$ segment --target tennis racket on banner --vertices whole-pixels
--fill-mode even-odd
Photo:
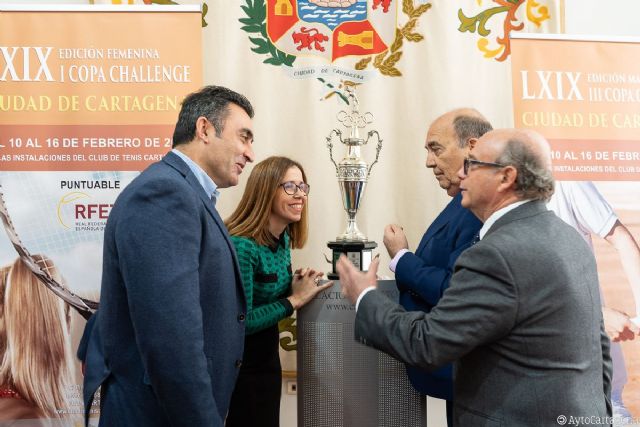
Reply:
[[[44,286],[61,298],[87,320],[98,307],[102,259],[103,230],[110,207],[119,193],[138,173],[134,172],[1,172],[0,177],[0,215],[8,240],[4,242],[0,239],[0,262],[8,264],[16,253]],[[62,283],[54,277],[47,267],[38,262],[35,253],[50,258],[64,277]]]

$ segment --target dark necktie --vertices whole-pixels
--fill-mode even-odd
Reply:
[[[479,233],[476,233],[476,234],[473,238],[471,242],[470,246],[472,246],[480,241],[480,238]]]

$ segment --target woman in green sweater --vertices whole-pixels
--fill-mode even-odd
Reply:
[[[290,248],[298,249],[303,247],[307,238],[307,203],[309,188],[302,166],[291,159],[273,156],[266,159],[256,165],[249,176],[242,199],[233,214],[225,222],[237,251],[247,303],[246,332],[243,362],[232,398],[226,422],[226,427],[279,426],[281,382],[281,368],[278,349],[279,341],[278,322],[306,303],[332,283],[318,286],[317,281],[324,274],[311,269],[297,269],[294,274],[291,267]]]

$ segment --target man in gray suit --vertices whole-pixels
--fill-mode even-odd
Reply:
[[[479,242],[465,251],[457,260],[450,286],[431,313],[408,312],[375,290],[377,260],[367,274],[359,272],[344,257],[338,264],[344,295],[357,304],[355,335],[362,343],[380,349],[409,364],[431,369],[456,360],[454,378],[454,425],[462,427],[479,426],[611,425],[610,392],[611,366],[608,338],[604,332],[595,260],[583,239],[569,226],[546,209],[545,202],[553,193],[549,146],[542,136],[532,131],[496,130],[480,138],[459,172],[463,206],[471,210],[483,223]]]
[[[105,231],[100,308],[86,329],[79,355],[85,362],[85,404],[90,407],[92,394],[102,384],[100,426],[223,426],[243,354],[244,324],[246,305],[236,257],[226,229],[215,208],[218,189],[236,185],[246,163],[254,160],[252,122],[253,108],[244,96],[223,87],[209,86],[185,97],[173,135],[173,149],[161,161],[150,166],[126,187],[116,201],[109,217]]]

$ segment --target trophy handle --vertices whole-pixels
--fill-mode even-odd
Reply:
[[[367,173],[367,178],[368,178],[373,167],[378,161],[380,152],[382,147],[382,140],[379,135],[377,131],[378,130],[372,130],[368,132],[367,141],[368,143],[369,138],[374,134],[375,134],[378,140],[378,141],[376,149],[376,154],[374,162],[370,165],[368,170]]]
[[[330,159],[334,165],[336,170],[336,175],[337,175],[339,171],[338,166],[333,157],[332,154],[333,145],[332,140],[333,135],[336,134],[339,138],[342,144],[341,131],[337,129],[333,129],[330,133],[328,137],[326,138],[327,142],[327,146],[329,150]]]

